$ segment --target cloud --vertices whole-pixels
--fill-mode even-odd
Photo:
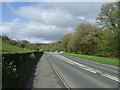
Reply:
[[[76,17],[79,19],[84,20],[86,18],[82,17]]]
[[[0,29],[2,26],[2,35],[6,35],[13,39],[21,40],[25,40],[24,39],[29,41],[33,43],[41,43],[50,42],[58,40],[63,36],[66,34],[71,32],[73,30],[70,28],[64,28],[58,27],[51,25],[45,25],[41,23],[35,22],[23,23],[13,22],[11,23],[5,23],[2,25],[0,25]]]
[[[50,9],[45,9],[34,7],[28,6],[30,7],[24,7],[17,9],[19,10],[14,10],[13,13],[17,16],[21,17],[25,19],[27,19],[38,22],[49,25],[52,25],[64,27],[69,27],[69,26],[71,27],[76,25],[80,23],[80,20],[79,20],[74,16],[70,13],[64,12],[66,11],[59,10],[53,9],[55,8],[48,10]]]
[[[20,20],[20,18],[17,18],[11,21],[15,22],[19,22]]]
[[[70,26],[74,26],[82,22],[75,17],[83,16],[85,16],[83,17],[87,19],[86,20],[90,18],[94,18],[94,23],[95,21],[95,19],[98,13],[100,8],[103,3],[85,3],[83,2],[79,3],[81,2],[75,3],[70,3],[66,2],[62,3],[57,3],[53,2],[55,3],[48,2],[50,3],[46,3],[43,5],[39,5],[39,4],[32,6],[26,6],[15,9],[13,9],[13,14],[22,18],[32,20],[39,22],[41,22],[45,24],[49,24],[61,26],[66,26],[66,27]],[[90,22],[92,21],[87,21]]]
[[[116,2],[116,0],[42,0],[41,1],[54,2]],[[3,0],[5,1],[1,0],[0,2],[40,2],[40,0]],[[120,0],[117,0],[118,1]]]
[[[1,24],[0,27],[2,27],[2,31],[3,35],[6,35],[13,39],[22,40],[24,39],[35,43],[35,42],[40,43],[46,43],[59,40],[61,37],[68,33],[73,32],[75,28],[77,25],[86,21],[86,22],[95,23],[95,19],[99,11],[101,6],[104,3],[85,3],[81,2],[72,3],[68,2],[60,3],[51,2],[47,3],[43,3],[45,4],[38,3],[34,5],[18,7],[17,8],[10,6],[11,10],[11,12],[15,17],[19,17],[10,22],[4,22],[2,26]],[[29,22],[24,22],[23,24],[22,20],[29,20]]]

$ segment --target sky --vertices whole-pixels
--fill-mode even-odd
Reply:
[[[5,35],[12,39],[17,40],[27,40],[32,43],[48,43],[57,41],[61,39],[65,34],[70,33],[75,31],[75,29],[79,24],[89,22],[87,23],[92,23],[94,24],[96,22],[96,18],[100,12],[100,9],[103,4],[105,4],[105,2],[2,2],[2,17],[2,22],[0,19],[0,29],[1,27],[0,32],[2,32],[2,35]]]

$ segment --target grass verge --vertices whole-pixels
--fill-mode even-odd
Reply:
[[[63,53],[66,55],[74,56],[75,57],[84,59],[93,61],[98,62],[105,64],[113,65],[116,66],[120,67],[120,60],[118,59],[114,59],[101,57],[95,56],[83,55],[79,54],[67,53]]]

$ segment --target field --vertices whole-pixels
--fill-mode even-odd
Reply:
[[[27,51],[22,48],[20,48],[16,46],[14,46],[3,42],[1,43],[0,41],[0,51],[6,52],[10,51],[14,52],[19,51]]]
[[[84,59],[93,61],[98,62],[105,64],[111,64],[109,65],[119,66],[120,68],[120,64],[118,63],[120,60],[116,59],[106,58],[94,56],[83,55],[70,53],[63,53],[66,55],[74,56],[75,57]]]

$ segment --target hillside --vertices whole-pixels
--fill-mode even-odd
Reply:
[[[25,48],[26,50],[39,50],[39,46],[44,44],[37,43],[37,44],[36,43],[30,43],[29,41],[26,40],[21,40],[21,41],[13,40],[9,38],[8,36],[0,36],[0,41],[2,41],[3,42],[3,46],[4,46],[4,42],[5,44],[9,44],[9,45],[15,46],[15,47],[19,47],[19,48]],[[17,49],[19,51],[19,50],[21,51],[20,49]],[[2,45],[1,46],[2,46]],[[6,45],[5,46],[6,46]],[[8,47],[7,47],[8,48]],[[13,50],[14,51],[14,50]],[[15,51],[16,51],[16,50]],[[23,50],[22,51],[23,51]]]
[[[20,47],[14,46],[3,42],[1,43],[0,41],[0,48],[1,46],[3,47],[1,48],[0,49],[0,51],[26,51],[22,48],[18,48]]]

